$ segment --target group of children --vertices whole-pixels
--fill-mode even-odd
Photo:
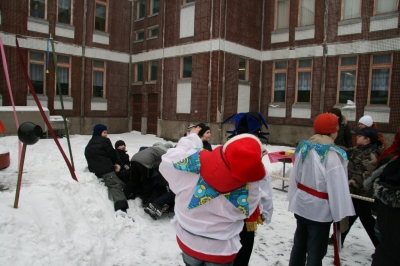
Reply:
[[[183,252],[183,259],[186,265],[248,265],[254,241],[254,232],[259,224],[270,222],[273,210],[272,193],[270,178],[262,162],[262,158],[267,152],[259,140],[265,136],[260,130],[263,125],[268,128],[265,120],[260,113],[251,112],[237,114],[226,121],[235,120],[235,130],[227,143],[214,149],[205,149],[211,135],[210,128],[204,124],[189,127],[187,132],[173,149],[171,144],[158,143],[135,154],[130,161],[123,141],[117,141],[113,150],[104,125],[95,125],[93,136],[85,150],[85,154],[90,171],[103,179],[114,202],[115,210],[127,211],[128,206],[126,200],[141,196],[147,213],[156,220],[175,203],[173,223],[178,243]],[[386,217],[399,221],[398,212],[394,218],[390,208],[400,208],[392,199],[387,197],[388,192],[400,193],[400,177],[395,175],[400,169],[397,156],[400,150],[400,129],[397,140],[386,152],[370,117],[360,118],[359,129],[355,129],[357,144],[345,151],[335,144],[339,129],[339,117],[329,113],[318,115],[314,122],[314,135],[298,144],[295,153],[288,194],[289,210],[294,213],[297,223],[289,265],[322,265],[329,241],[335,245],[335,265],[340,265],[339,248],[355,220],[359,217],[376,249],[372,265],[396,265],[387,263],[398,262],[398,244],[393,237],[400,236],[397,227],[394,234],[382,226],[389,224],[394,225]],[[371,213],[372,203],[351,197],[349,193],[372,198],[374,180],[378,211],[378,224]],[[376,224],[382,233],[381,240],[375,235],[374,228]],[[165,189],[155,196],[155,184]],[[334,232],[330,241],[329,234],[332,221]],[[207,141],[201,138],[207,133]],[[108,157],[100,159],[95,156]]]

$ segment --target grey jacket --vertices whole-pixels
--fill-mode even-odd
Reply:
[[[149,169],[157,168],[161,162],[161,156],[165,154],[166,153],[168,148],[172,147],[173,146],[169,143],[164,144],[160,142],[156,142],[152,147],[149,147],[139,152],[132,156],[131,161],[132,162],[137,162]]]

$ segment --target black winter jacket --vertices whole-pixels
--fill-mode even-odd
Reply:
[[[344,147],[347,148],[351,148],[353,147],[352,136],[350,128],[348,124],[347,123],[346,117],[342,115],[342,116],[339,120],[339,129],[338,134],[334,142],[336,142],[334,143],[342,148]]]
[[[109,138],[98,136],[93,136],[89,142],[85,149],[85,155],[88,165],[89,171],[95,173],[99,177],[104,174],[106,174],[114,171],[114,165],[117,159],[116,153],[113,147],[111,142]]]

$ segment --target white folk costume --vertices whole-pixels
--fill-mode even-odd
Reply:
[[[175,203],[175,217],[171,222],[176,232],[178,244],[186,254],[199,260],[217,263],[227,263],[233,260],[241,247],[239,234],[243,228],[245,218],[259,209],[266,221],[270,221],[272,213],[271,185],[269,180],[264,180],[266,173],[262,160],[262,149],[260,141],[252,135],[244,134],[231,139],[223,146],[218,147],[212,152],[200,149],[203,144],[197,134],[191,134],[186,137],[181,138],[175,148],[169,150],[162,158],[162,162],[159,169],[162,174],[169,183],[171,190],[176,194]],[[263,202],[259,200],[264,197]]]
[[[318,222],[338,222],[347,216],[355,215],[353,206],[349,191],[347,179],[347,155],[343,150],[331,144],[323,144],[307,141],[301,141],[295,152],[295,162],[290,177],[290,181],[288,193],[289,207],[289,211],[307,219]],[[329,136],[319,135],[319,138],[329,140]]]
[[[288,194],[289,210],[295,214],[297,222],[290,259],[289,266],[306,265],[322,265],[322,261],[327,251],[329,232],[332,221],[338,222],[344,218],[355,214],[348,186],[347,167],[347,156],[345,151],[334,145],[334,141],[338,131],[338,118],[331,114],[325,113],[318,115],[314,122],[314,135],[307,141],[303,140],[298,145],[294,154],[295,162],[291,173]],[[340,265],[340,261],[337,242],[334,240],[334,265]],[[336,225],[334,225],[334,239],[336,240]]]

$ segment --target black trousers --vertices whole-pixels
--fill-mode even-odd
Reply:
[[[150,197],[152,190],[152,181],[150,177],[151,177],[152,170],[145,167],[145,166],[135,161],[131,161],[131,169],[132,183],[134,188],[134,192],[136,196],[141,196],[142,198],[146,198]]]
[[[242,246],[237,255],[234,261],[234,266],[247,266],[249,262],[251,256],[254,243],[255,233],[254,231],[248,232],[246,226],[246,221],[242,230],[240,234],[240,241],[242,245]]]
[[[372,203],[366,201],[353,198],[352,200],[356,214],[355,216],[350,216],[349,219],[349,229],[345,232],[341,234],[341,238],[342,246],[346,237],[355,221],[359,218],[363,226],[372,242],[375,247],[376,248],[380,242],[378,238],[376,236],[374,231],[375,223],[375,219],[372,215],[371,209],[372,207]]]

